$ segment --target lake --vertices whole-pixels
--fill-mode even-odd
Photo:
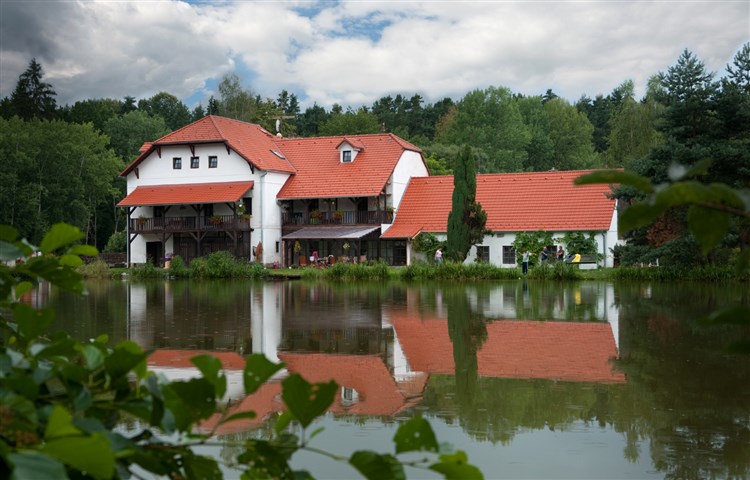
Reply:
[[[523,282],[311,283],[304,281],[193,281],[141,282],[124,280],[87,282],[88,296],[77,297],[45,287],[33,301],[58,308],[58,326],[81,340],[106,333],[114,343],[128,339],[155,351],[149,366],[173,379],[194,375],[188,359],[199,351],[215,351],[227,368],[231,400],[258,413],[259,418],[225,425],[219,433],[233,438],[268,437],[275,414],[281,410],[278,378],[250,398],[242,398],[239,376],[245,354],[262,353],[311,381],[336,380],[341,389],[332,410],[310,429],[325,427],[311,445],[345,456],[363,448],[389,453],[398,423],[419,413],[428,419],[440,440],[466,452],[487,478],[686,478],[750,478],[750,356],[725,354],[726,347],[749,331],[732,326],[704,327],[695,321],[722,306],[749,302],[747,285],[643,284]],[[294,468],[306,468],[318,478],[358,478],[355,470],[312,453],[295,456]],[[439,478],[427,471],[409,469],[409,478]],[[233,455],[230,449],[214,452],[219,456]]]

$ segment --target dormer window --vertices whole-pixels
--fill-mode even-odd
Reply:
[[[339,153],[340,163],[353,163],[356,159],[357,155],[365,148],[357,138],[344,138],[337,146]]]

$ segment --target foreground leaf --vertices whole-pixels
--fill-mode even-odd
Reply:
[[[67,478],[64,465],[51,457],[37,452],[24,452],[22,453],[11,453],[8,458],[14,466],[13,473],[10,478],[12,480],[25,480],[29,479],[42,480],[55,480]]]
[[[396,480],[407,479],[402,465],[393,455],[383,454],[383,455],[368,451],[357,451],[349,458],[349,463],[357,469],[365,478],[373,480],[382,479],[392,479]]]
[[[278,364],[274,363],[269,360],[262,354],[254,354],[247,358],[245,368],[243,374],[243,381],[246,394],[254,393],[262,385],[270,379],[273,375],[284,367],[284,363]]]
[[[305,428],[317,417],[323,414],[330,406],[338,389],[338,385],[334,382],[310,384],[297,374],[292,374],[282,382],[282,397],[289,410],[294,416]]]
[[[396,454],[411,451],[427,451],[438,452],[439,446],[434,433],[428,421],[421,417],[415,417],[400,425],[394,439],[396,446]]]
[[[95,478],[100,479],[107,479],[113,476],[115,468],[115,459],[109,443],[104,435],[97,433],[87,437],[82,436],[61,438],[47,442],[39,450],[76,469],[85,472]]]
[[[481,480],[484,478],[480,470],[474,466],[467,463],[467,457],[464,451],[459,451],[454,454],[439,456],[440,462],[432,465],[428,468],[442,474],[446,479],[463,480]]]

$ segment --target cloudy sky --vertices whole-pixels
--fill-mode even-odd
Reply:
[[[472,89],[503,85],[520,94],[543,94],[548,88],[573,102],[583,95],[607,94],[626,79],[634,80],[638,96],[642,94],[648,77],[673,65],[686,47],[720,76],[742,44],[750,41],[750,1],[462,1],[356,1],[178,1],[0,0],[0,97],[8,96],[33,56],[43,65],[45,80],[55,87],[59,106],[93,98],[147,98],[163,90],[175,95],[191,107],[206,102],[224,73],[237,72],[247,88],[264,97],[275,98],[283,88],[297,95],[304,109],[315,102],[327,108],[334,103],[356,107],[390,94],[421,94],[430,104],[447,96],[457,100]]]

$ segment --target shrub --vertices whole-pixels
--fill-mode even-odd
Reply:
[[[111,270],[106,262],[100,259],[96,259],[90,263],[80,266],[76,270],[82,277],[87,278],[111,278],[112,274]]]
[[[546,280],[579,280],[583,277],[578,267],[573,265],[560,262],[552,262],[548,263],[543,263],[535,267],[529,271],[528,277],[533,279]]]
[[[164,269],[155,266],[152,262],[148,262],[148,263],[134,267],[130,272],[133,278],[141,279],[152,278],[163,278],[166,274]]]
[[[104,248],[104,252],[112,253],[121,252],[127,252],[127,236],[125,231],[116,231],[111,235],[106,244]]]
[[[185,264],[181,256],[175,255],[171,260],[169,269],[168,270],[170,276],[179,277],[188,277],[190,272],[188,268]]]

